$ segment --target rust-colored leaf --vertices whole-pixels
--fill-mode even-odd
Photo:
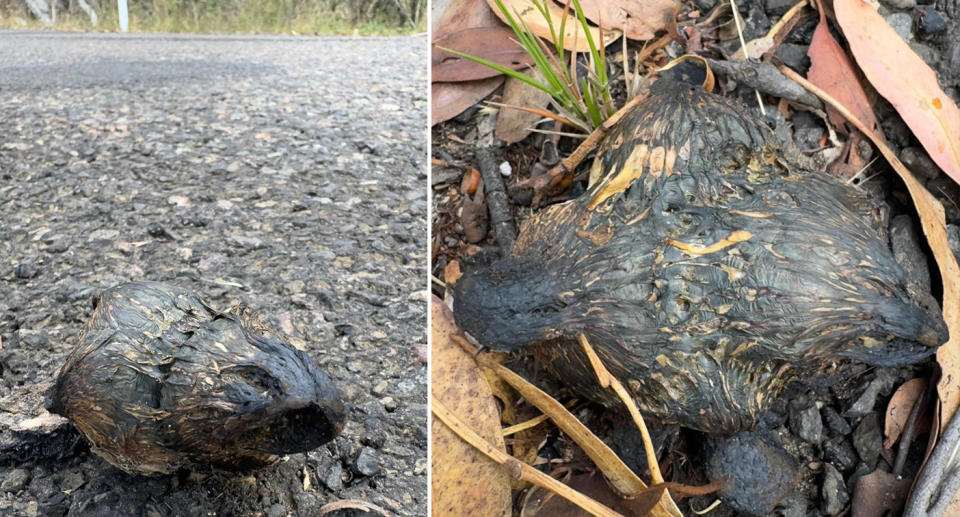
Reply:
[[[581,7],[586,18],[604,28],[624,30],[627,38],[637,40],[647,40],[652,39],[656,32],[667,27],[679,5],[672,0],[580,0]],[[565,4],[565,0],[559,0],[559,4]]]
[[[873,130],[878,126],[872,107],[860,82],[856,71],[848,56],[831,34],[822,8],[819,23],[814,33],[808,52],[811,62],[807,77],[814,84],[821,88],[843,104],[860,120]],[[833,108],[828,106],[827,111],[831,123],[845,133],[845,120]]]
[[[898,515],[904,504],[912,483],[911,478],[898,479],[895,475],[878,469],[871,473],[860,478],[856,485],[852,505],[852,517],[873,517],[885,515],[889,510],[894,515]]]
[[[927,385],[927,380],[923,378],[916,378],[902,384],[893,395],[887,407],[884,432],[885,436],[884,447],[889,449],[897,442],[905,426],[914,405],[922,395]],[[930,415],[924,412],[915,423],[916,434],[922,434],[928,432],[930,427]]]
[[[503,75],[480,80],[456,83],[442,83],[438,82],[431,85],[431,126],[455,117],[481,100],[491,93],[504,82]]]
[[[489,515],[506,517],[510,515],[511,495],[509,476],[506,469],[488,458],[464,441],[434,416],[432,426],[432,487],[431,496],[434,513],[438,515],[455,516]],[[431,390],[435,400],[439,400],[472,429],[500,451],[504,450],[504,441],[501,431],[499,415],[490,390],[475,361],[460,347],[451,341],[451,337],[459,333],[454,323],[451,311],[438,297],[431,298]]]
[[[495,132],[496,137],[508,144],[519,142],[531,133],[531,129],[541,118],[538,114],[516,109],[505,109],[501,108],[498,114]],[[502,100],[503,104],[539,109],[547,106],[551,98],[549,94],[524,82],[514,78],[508,78],[505,83]],[[531,76],[530,72],[525,72]]]
[[[432,36],[434,40],[469,28],[490,27],[498,27],[503,26],[499,19],[495,16],[488,5],[484,2],[476,0],[449,0],[441,15],[432,17]],[[432,9],[436,9],[439,2],[433,2]]]
[[[838,0],[833,4],[836,16],[858,64],[873,87],[891,103],[936,163],[955,181],[960,182],[960,110],[938,85],[935,72],[907,45],[875,10],[862,0]]]
[[[650,488],[631,498],[623,498],[613,490],[598,472],[593,473],[576,475],[564,481],[565,484],[577,491],[601,503],[626,517],[643,517],[651,514],[666,488],[662,486]],[[544,489],[536,488],[526,496],[520,517],[580,517],[584,515],[583,510],[566,500]]]
[[[519,16],[527,25],[533,34],[548,41],[553,41],[550,28],[543,16],[531,0],[501,0],[504,5],[515,19]],[[564,49],[569,50],[575,50],[579,52],[586,52],[590,50],[589,43],[579,22],[573,17],[571,12],[565,26],[564,35]],[[548,0],[545,4],[550,14],[555,30],[559,30],[560,23],[563,16],[563,8]],[[608,45],[619,38],[621,34],[619,30],[603,30],[603,44]],[[508,22],[493,0],[487,0],[488,5],[495,15],[508,24]],[[591,26],[590,32],[595,44],[599,46],[601,39],[601,29]]]
[[[479,171],[475,168],[470,168],[462,177],[460,189],[463,195],[474,195],[482,183],[482,177]]]
[[[431,80],[435,82],[458,82],[482,79],[502,74],[495,69],[445,51],[443,48],[454,50],[487,60],[511,69],[521,69],[532,65],[532,60],[523,47],[514,41],[515,35],[512,30],[502,25],[498,27],[471,28],[434,39],[431,54]]]
[[[458,280],[462,277],[461,269],[458,261],[452,259],[447,265],[444,269],[444,281],[448,286],[452,286]]]

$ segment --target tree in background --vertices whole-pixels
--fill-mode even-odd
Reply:
[[[135,27],[141,30],[157,30],[179,32],[225,31],[288,32],[320,26],[328,27],[337,26],[357,27],[366,24],[375,24],[395,28],[405,27],[416,28],[424,21],[427,0],[129,0],[129,11]],[[116,19],[116,2],[108,0],[0,0],[0,14],[24,10],[44,26],[52,26],[65,16],[83,17],[95,28],[102,20],[105,26]]]

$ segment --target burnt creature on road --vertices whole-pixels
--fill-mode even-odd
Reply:
[[[606,404],[616,404],[614,397],[599,386],[589,362],[574,338],[582,332],[611,372],[628,386],[643,412],[659,421],[726,435],[754,428],[764,410],[791,382],[853,360],[879,366],[907,365],[929,357],[948,337],[942,317],[907,297],[904,274],[879,230],[873,202],[859,190],[821,172],[806,171],[785,161],[773,132],[739,104],[690,85],[661,79],[604,139],[591,173],[591,186],[583,196],[538,212],[523,225],[512,254],[488,267],[469,271],[454,286],[454,315],[459,326],[491,349],[512,350],[528,347],[553,374],[576,391]]]
[[[130,473],[149,475],[165,474],[195,464],[208,464],[227,469],[246,469],[270,464],[280,455],[313,450],[337,436],[344,426],[345,410],[338,392],[328,376],[314,367],[308,355],[290,346],[243,307],[224,314],[215,310],[192,292],[160,282],[128,283],[102,292],[91,320],[61,369],[48,404],[51,411],[68,417],[93,445],[93,450],[110,463]]]

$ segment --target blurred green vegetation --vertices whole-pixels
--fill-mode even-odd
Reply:
[[[426,31],[427,0],[128,0],[130,32],[222,33],[254,33],[320,35],[384,35],[405,34]],[[98,16],[100,22],[95,26],[76,0],[31,0],[48,8],[45,12],[54,22],[50,28],[66,30],[91,30],[114,31],[119,30],[116,0],[85,0]],[[0,28],[44,28],[42,24],[27,6],[27,0],[0,0]]]

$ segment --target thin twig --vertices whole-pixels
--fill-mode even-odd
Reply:
[[[457,435],[487,457],[505,467],[513,478],[531,483],[557,494],[593,515],[603,517],[622,517],[622,515],[592,499],[574,490],[546,474],[518,460],[495,447],[471,429],[441,402],[434,393],[431,403],[431,410],[434,415]]]
[[[928,403],[930,399],[929,396],[935,388],[935,382],[928,382],[924,390],[914,402],[900,437],[900,442],[898,448],[898,453],[895,460],[892,472],[893,475],[899,478],[902,473],[910,446],[916,433],[916,423],[920,413]]]
[[[583,333],[579,333],[577,339],[588,357],[601,386],[605,388],[612,388],[624,403],[640,431],[651,476],[651,480],[654,485],[663,484],[664,480],[660,471],[655,448],[644,420],[631,396],[619,381],[608,371],[587,340]]]

